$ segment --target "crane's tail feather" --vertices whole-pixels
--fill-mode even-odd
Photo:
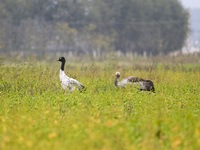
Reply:
[[[80,92],[85,92],[86,91],[86,87],[82,85],[81,86],[79,89]]]

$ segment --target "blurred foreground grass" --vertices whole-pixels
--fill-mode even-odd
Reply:
[[[8,63],[0,66],[0,145],[1,149],[68,149],[94,149],[109,150],[114,149],[118,150],[127,149],[172,149],[176,148],[181,149],[200,149],[200,88],[200,66],[196,65],[186,65],[182,64],[176,65],[165,65],[161,64],[151,65],[145,65],[126,63],[126,64],[114,61],[101,63],[82,64],[78,64],[67,62],[65,69],[66,74],[80,81],[88,90],[84,93],[80,93],[76,90],[73,94],[65,93],[60,85],[59,78],[59,73],[60,63],[56,62],[38,62],[36,60],[23,63]],[[155,85],[156,93],[144,92],[140,92],[134,89],[116,89],[114,85],[114,79],[112,76],[116,71],[120,71],[123,77],[133,75],[153,80]]]

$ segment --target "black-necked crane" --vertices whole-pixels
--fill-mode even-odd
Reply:
[[[57,61],[60,61],[61,63],[60,74],[60,78],[61,84],[64,90],[67,90],[71,92],[75,90],[76,86],[78,86],[79,91],[85,90],[85,87],[78,81],[74,79],[67,76],[64,71],[65,62],[65,58],[64,57],[60,57]]]
[[[137,77],[132,76],[122,79],[119,83],[119,79],[121,75],[120,76],[120,72],[116,72],[115,74],[116,78],[114,82],[114,83],[117,88],[121,87],[125,87],[124,88],[128,85],[133,86],[137,88],[142,91],[150,91],[155,92],[155,90],[153,82],[151,80],[147,80]]]

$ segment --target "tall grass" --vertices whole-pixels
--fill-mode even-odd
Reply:
[[[0,143],[1,149],[86,149],[100,149],[104,150],[119,149],[170,149],[174,148],[183,149],[199,149],[200,147],[200,84],[200,67],[196,65],[167,65],[159,64],[153,67],[150,65],[125,65],[122,63],[111,62],[87,64],[78,65],[67,61],[65,73],[80,81],[87,89],[85,93],[81,93],[77,90],[71,94],[63,91],[59,81],[59,71],[60,63],[50,63],[31,61],[26,63],[8,64],[0,66]],[[139,76],[144,78],[153,80],[155,85],[156,93],[146,92],[140,92],[135,89],[116,89],[114,85],[114,79],[112,76],[117,71],[121,71],[122,78],[131,75]]]

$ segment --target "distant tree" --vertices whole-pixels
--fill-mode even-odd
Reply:
[[[68,47],[75,47],[76,45],[76,39],[78,32],[75,28],[68,27],[70,26],[66,23],[57,23],[54,28],[55,28],[60,40],[60,42]]]
[[[79,45],[88,51],[87,53],[92,53],[97,56],[101,56],[103,52],[113,51],[112,50],[114,49],[113,44],[115,41],[115,33],[113,33],[110,35],[109,36],[107,35],[96,32],[96,25],[92,24],[88,24],[90,25],[84,27],[84,28],[77,38],[78,38],[79,43],[77,44]]]
[[[4,36],[0,36],[1,42],[0,44],[6,49],[17,50],[27,46],[27,38],[29,43],[37,43],[43,49],[48,42],[56,38],[55,36],[59,35],[62,40],[72,47],[76,47],[76,49],[80,49],[80,45],[84,46],[89,52],[92,49],[104,52],[112,50],[110,49],[120,50],[125,53],[128,52],[134,52],[141,53],[145,52],[150,55],[167,54],[175,50],[181,49],[183,45],[188,32],[188,12],[183,8],[178,0],[97,0],[19,0],[0,0],[0,21],[1,19],[0,33]],[[50,35],[53,31],[49,29],[56,29],[55,34]],[[25,26],[24,22],[25,22],[30,27]],[[92,27],[96,27],[95,28],[91,30]],[[36,32],[32,32],[33,29]],[[32,38],[34,35],[35,39]]]
[[[100,1],[96,0],[94,6],[90,12],[89,16],[89,20],[95,22],[101,32],[107,33],[114,29],[118,33],[115,48],[125,52],[128,51],[135,51],[137,52],[146,51],[155,55],[161,53],[166,54],[170,52],[181,48],[182,47],[188,31],[188,14],[186,10],[184,10],[178,0],[120,0],[110,1],[104,0]]]

